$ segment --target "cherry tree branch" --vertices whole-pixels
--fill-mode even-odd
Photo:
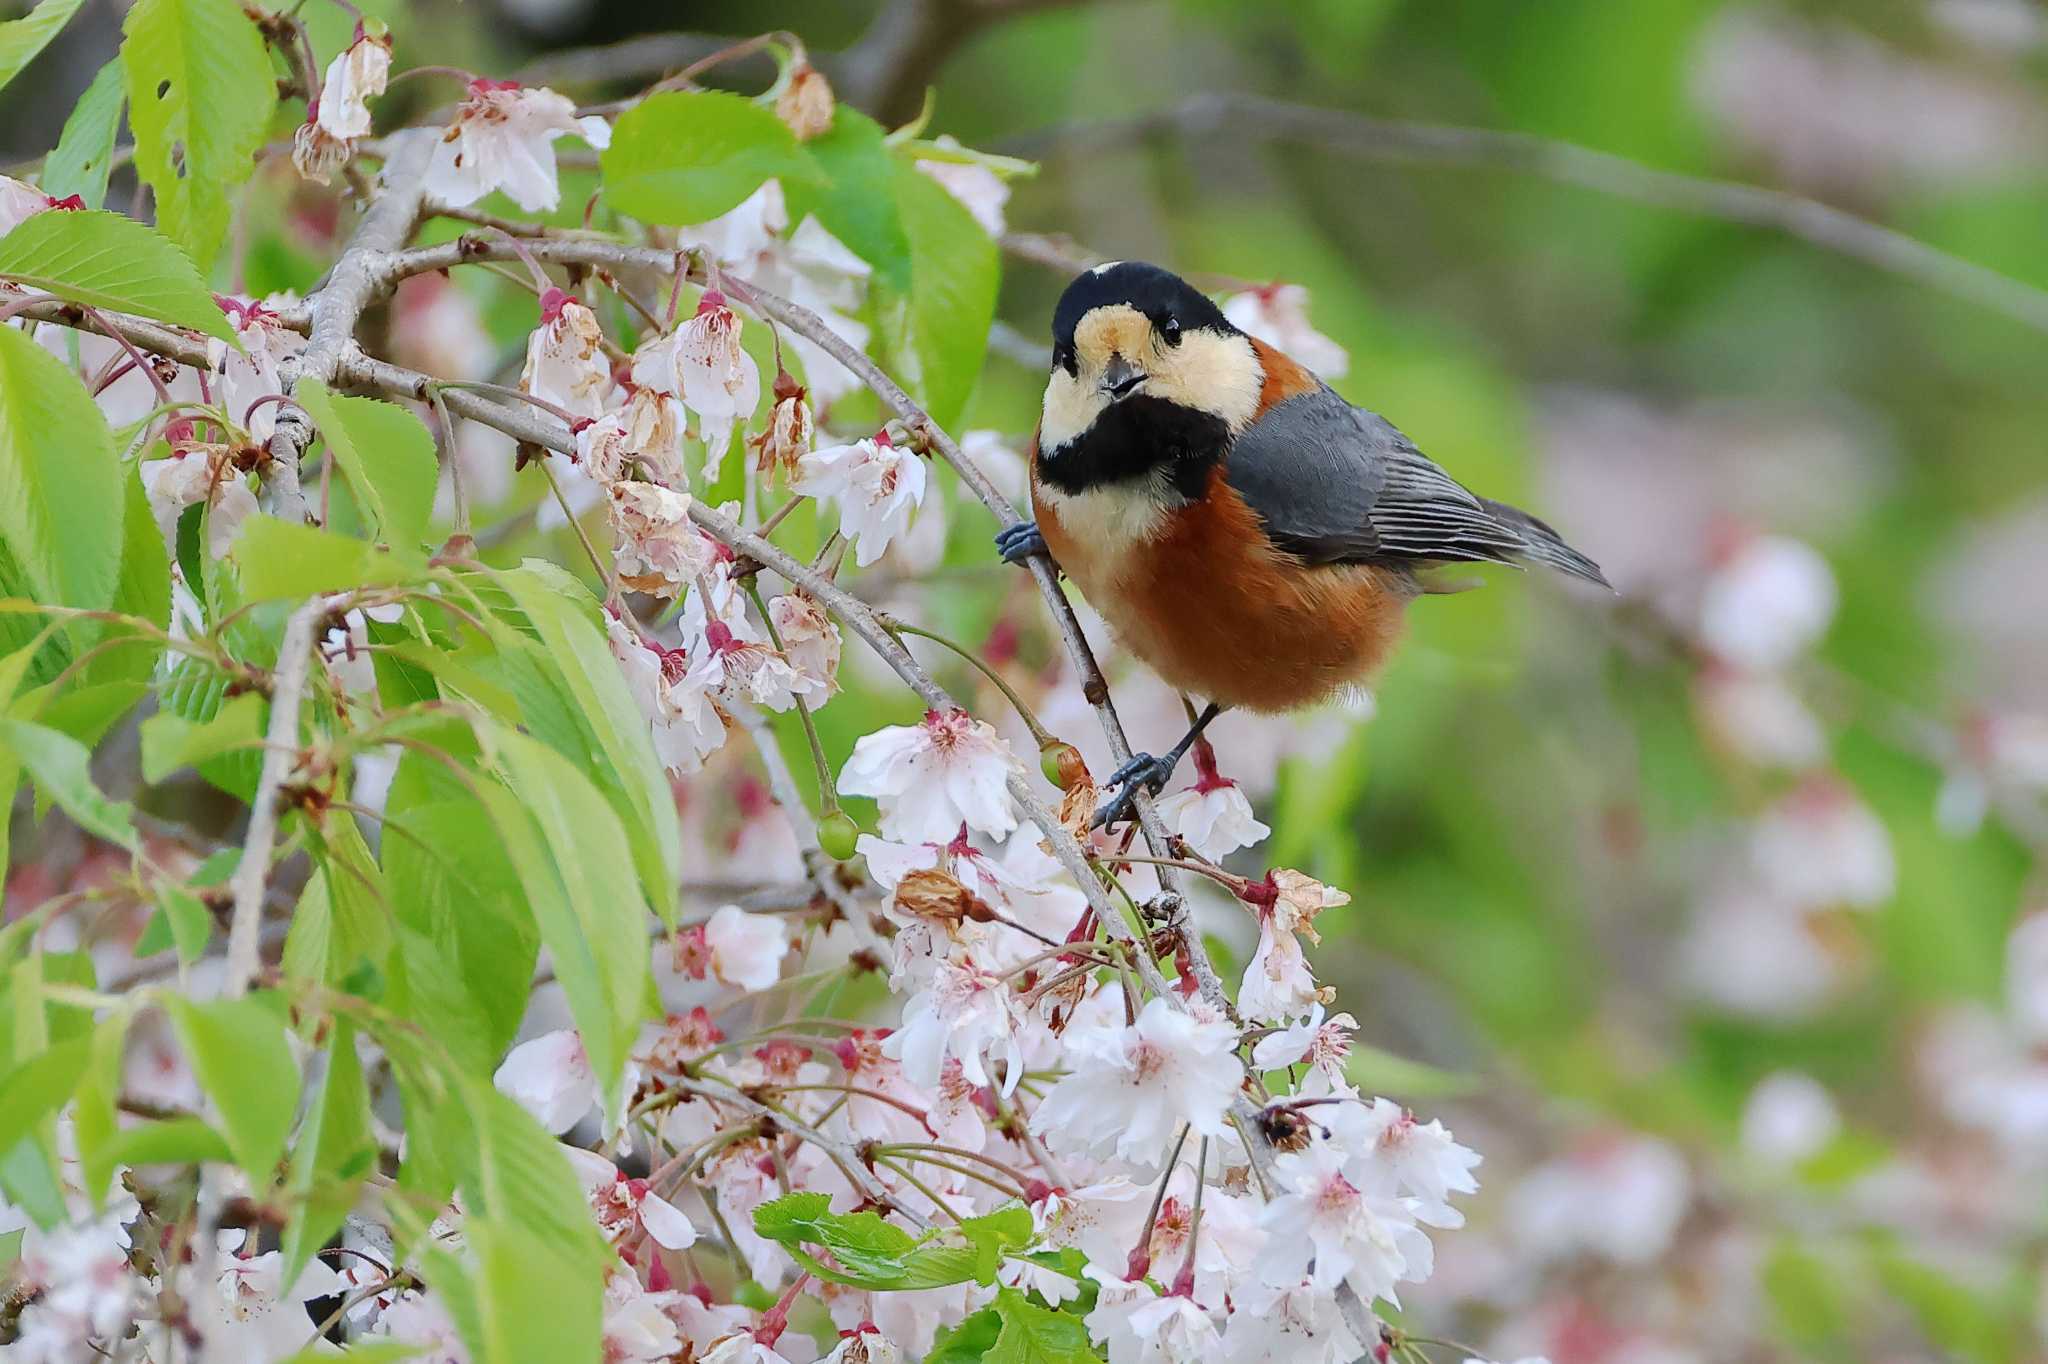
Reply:
[[[1761,186],[1663,170],[1581,145],[1520,132],[1376,118],[1343,110],[1313,107],[1244,92],[1203,93],[1174,106],[1125,118],[1059,125],[1007,140],[1001,150],[1021,156],[1083,155],[1172,135],[1196,141],[1233,137],[1288,142],[1327,148],[1374,160],[1493,167],[1575,185],[1646,205],[1742,225],[1773,229],[1817,247],[2004,314],[2035,330],[2048,332],[2048,292],[1937,248],[1902,232],[1806,196]],[[1047,239],[1020,238],[1014,249],[1048,264]]]

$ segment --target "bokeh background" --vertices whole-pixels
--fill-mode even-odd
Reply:
[[[1562,1364],[2048,1359],[2048,808],[2048,141],[2048,13],[2026,0],[1638,0],[1162,0],[1097,4],[990,0],[624,4],[589,0],[384,4],[402,58],[525,76],[598,101],[753,32],[794,30],[847,98],[895,125],[932,99],[934,131],[1040,163],[1010,186],[999,328],[963,425],[1015,484],[1041,381],[1046,318],[1075,261],[1144,256],[1229,292],[1282,281],[1306,286],[1310,321],[1345,353],[1339,390],[1388,416],[1464,481],[1544,514],[1608,568],[1614,600],[1501,571],[1481,590],[1419,603],[1411,644],[1366,703],[1280,722],[1229,716],[1216,730],[1220,758],[1276,832],[1240,866],[1296,865],[1355,897],[1324,917],[1318,971],[1361,1025],[1355,1077],[1447,1123],[1487,1158],[1469,1227],[1441,1238],[1439,1274],[1404,1305],[1417,1332]],[[986,649],[1103,771],[1088,717],[1024,582],[990,562],[991,521],[947,484],[951,507],[859,587]],[[532,300],[484,275],[455,287],[417,281],[380,322],[395,350],[438,372],[517,367]],[[277,164],[237,230],[248,291],[310,287],[346,211]],[[39,153],[117,38],[121,5],[101,0],[0,103],[0,160]],[[706,880],[787,854],[756,780],[735,761],[687,793]],[[490,553],[579,559],[567,532],[528,515],[543,487],[472,430],[501,526]],[[821,720],[833,752],[910,705],[871,670]],[[1123,665],[1117,692],[1140,739],[1169,743],[1180,709],[1154,682]],[[18,859],[10,899],[31,901],[89,870],[80,849]],[[1826,204],[1998,274],[1894,249],[1900,269],[1837,248],[1890,241],[1813,209]],[[1560,180],[1554,139],[1611,154],[1605,189]],[[1455,133],[1416,140],[1374,119],[1529,134],[1513,148]],[[401,120],[449,94],[422,81],[394,90],[384,114]],[[323,53],[345,42],[348,19],[323,3],[308,8]],[[1209,905],[1220,953],[1242,962],[1242,921]],[[1722,186],[1677,193],[1656,171],[1766,188],[1762,201]],[[736,63],[707,78],[752,91],[768,72]],[[871,429],[874,415],[849,398],[830,424]],[[1802,238],[1754,217],[1819,224]],[[1302,121],[1295,104],[1359,117]],[[563,221],[583,205],[572,171]]]

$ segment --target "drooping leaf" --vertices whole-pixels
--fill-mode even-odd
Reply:
[[[201,1087],[220,1114],[224,1134],[238,1164],[260,1186],[266,1185],[278,1162],[297,1109],[301,1078],[286,1038],[284,1022],[272,1001],[260,995],[200,1002],[173,995],[167,1002],[174,1024]]]
[[[103,208],[116,138],[126,97],[123,69],[118,55],[103,65],[68,117],[57,144],[45,160],[40,183],[45,193],[58,200],[76,194],[88,208]]]
[[[874,268],[875,277],[903,296],[912,289],[911,245],[894,194],[881,191],[892,182],[896,161],[885,144],[881,125],[856,110],[842,106],[836,111],[832,129],[804,145],[828,178],[818,183],[791,182],[783,186],[792,225],[811,214],[840,241]]]
[[[80,380],[22,330],[0,327],[0,538],[35,601],[97,610],[109,606],[118,581],[126,500],[122,493],[121,473],[106,422]]]
[[[31,13],[0,24],[0,89],[4,87],[57,36],[81,6],[84,0],[42,0]]]
[[[423,570],[423,558],[415,552],[395,547],[385,550],[359,540],[265,516],[251,516],[235,539],[231,555],[239,567],[241,589],[249,600],[294,599],[355,587],[403,584],[417,579]]]
[[[377,1145],[370,1119],[369,1098],[351,1026],[338,1020],[330,1039],[324,1072],[310,1103],[291,1162],[285,1190],[298,1206],[284,1229],[281,1248],[285,1262],[281,1283],[294,1283],[313,1255],[341,1225],[364,1179],[375,1169]]]
[[[632,874],[632,857],[615,813],[586,776],[553,749],[523,734],[493,727],[489,747],[506,784],[478,783],[553,961],[608,1108],[616,1101],[623,1067],[640,1022],[652,1012],[652,983],[648,945],[649,908]]]
[[[124,847],[134,847],[136,840],[130,804],[111,800],[94,785],[89,769],[91,753],[79,741],[59,731],[9,716],[0,716],[0,744],[32,777],[42,794],[59,805],[79,826],[95,836]]]
[[[142,771],[146,781],[155,785],[183,766],[194,765],[232,749],[254,745],[261,742],[268,708],[261,694],[248,691],[227,701],[208,719],[197,723],[174,711],[160,710],[140,725]]]
[[[154,189],[159,223],[203,271],[210,266],[225,235],[229,217],[228,191],[250,177],[278,97],[271,65],[261,34],[236,0],[139,0],[124,19],[122,55],[138,174]]]
[[[819,167],[774,112],[728,92],[660,92],[626,111],[615,121],[610,144],[601,157],[605,198],[617,210],[650,223],[688,225],[706,222],[736,207],[771,177],[787,182],[820,180]]]
[[[598,770],[609,779],[603,784],[624,800],[621,810],[645,894],[667,925],[675,921],[675,888],[681,877],[681,836],[672,789],[646,736],[646,728],[608,645],[595,599],[565,571],[544,561],[533,561],[498,577],[539,637],[543,658],[565,683],[574,715],[604,761]]]
[[[877,281],[887,313],[898,336],[892,360],[898,377],[943,428],[956,425],[980,373],[996,299],[999,267],[996,245],[965,208],[930,177],[899,161],[893,168],[891,188],[911,248],[912,280],[906,296]]]
[[[53,1113],[72,1095],[90,1055],[90,1038],[79,1037],[54,1045],[18,1063],[0,1075],[0,1092],[7,1094],[7,1102],[0,1105],[0,1152],[8,1151],[29,1135],[43,1118]]]
[[[96,1208],[103,1205],[116,1162],[108,1153],[119,1131],[117,1110],[130,1010],[115,1010],[93,1029],[87,1061],[72,1101],[72,1127],[86,1194]]]
[[[439,479],[433,438],[416,416],[397,405],[375,399],[334,395],[318,380],[304,380],[294,389],[294,399],[310,414],[361,506],[374,522],[379,538],[398,548],[415,549],[425,536]]]
[[[214,921],[205,904],[185,886],[165,879],[155,885],[159,914],[152,920],[134,949],[138,958],[163,950],[165,946],[175,946],[180,960],[187,965],[201,958],[212,935]],[[162,924],[162,938],[157,938],[154,930]]]
[[[81,304],[132,314],[190,328],[232,343],[235,335],[186,255],[169,240],[133,218],[103,210],[37,213],[0,239],[0,276]]]
[[[994,1306],[1003,1327],[985,1357],[987,1364],[1098,1364],[1101,1358],[1092,1345],[1087,1327],[1081,1317],[1040,1307],[1019,1291],[1007,1287],[999,1289]]]

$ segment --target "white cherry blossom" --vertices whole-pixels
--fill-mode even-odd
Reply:
[[[925,498],[927,471],[917,454],[893,444],[883,432],[875,437],[812,451],[799,458],[794,490],[805,495],[834,502],[840,514],[840,529],[854,544],[856,562],[864,568],[880,558],[893,540],[908,532],[913,515]]]
[[[373,124],[367,102],[383,94],[388,82],[393,45],[388,32],[371,36],[359,22],[353,43],[333,60],[325,71],[314,116],[322,129],[337,139],[354,139],[369,135]]]
[[[1221,304],[1226,319],[1242,331],[1269,344],[1325,380],[1341,379],[1348,370],[1348,355],[1342,346],[1310,325],[1307,314],[1308,293],[1304,285],[1277,283],[1232,295]]]
[[[576,117],[572,101],[549,89],[521,87],[517,82],[480,80],[471,82],[467,96],[436,149],[425,184],[431,198],[450,207],[466,207],[495,190],[502,191],[526,212],[553,211],[560,199],[553,141],[564,134],[575,134],[596,150],[609,146],[610,127],[601,117]]]
[[[572,417],[596,419],[604,415],[613,385],[611,366],[604,350],[602,332],[595,312],[559,289],[550,289],[542,296],[540,325],[530,334],[519,386],[521,390],[569,413]]]
[[[1272,833],[1268,826],[1257,820],[1248,801],[1235,782],[1218,777],[1170,794],[1157,801],[1156,808],[1163,822],[1203,856],[1215,862],[1240,849],[1256,845]]]
[[[1006,182],[986,166],[975,161],[932,158],[921,158],[915,163],[916,169],[937,182],[965,208],[991,237],[1001,237],[1005,230],[1004,208],[1010,196],[1010,189]],[[961,145],[950,133],[934,138],[934,145],[952,151],[961,151]]]
[[[1755,536],[1738,543],[1709,574],[1701,595],[1698,622],[1699,640],[1718,658],[1734,666],[1764,671],[1781,667],[1800,657],[1823,636],[1835,612],[1838,594],[1833,575],[1824,558],[1803,542],[1779,536]]]
[[[1411,1206],[1402,1200],[1368,1193],[1348,1177],[1348,1155],[1333,1142],[1313,1141],[1305,1150],[1278,1155],[1274,1165],[1283,1192],[1268,1203],[1261,1217],[1272,1234],[1260,1259],[1261,1274],[1271,1286],[1289,1286],[1305,1277],[1319,1290],[1330,1291],[1347,1282],[1364,1301],[1393,1296],[1397,1283],[1426,1279],[1434,1262],[1429,1239],[1415,1225]]]
[[[1104,1156],[1110,1154],[1141,1164],[1155,1164],[1182,1123],[1201,1136],[1221,1137],[1229,1130],[1224,1117],[1244,1078],[1243,1066],[1233,1051],[1238,1037],[1226,1022],[1199,1019],[1156,998],[1148,1001],[1130,1026],[1071,1024],[1064,1037],[1072,1069],[1047,1095],[1033,1117],[1032,1128],[1057,1149]]]
[[[879,828],[885,837],[897,840],[939,842],[950,839],[961,825],[1000,838],[1018,826],[1018,812],[1006,784],[1015,761],[1008,744],[991,726],[958,709],[948,712],[930,711],[918,726],[890,726],[861,738],[839,776],[838,788],[844,793],[874,797],[880,806]]]
[[[664,651],[645,641],[620,619],[606,615],[608,642],[638,706],[650,723],[656,754],[670,774],[686,775],[700,770],[706,757],[722,746],[727,736],[725,724],[708,693],[690,683],[688,657],[682,649]]]
[[[598,1082],[579,1034],[569,1028],[549,1032],[513,1047],[493,1076],[494,1085],[525,1109],[550,1132],[559,1134],[567,1131],[596,1107],[599,1097]]]
[[[779,980],[781,964],[791,948],[783,923],[774,915],[749,913],[732,904],[718,909],[705,923],[684,931],[678,938],[675,955],[678,969],[698,979],[708,976],[724,984],[753,992],[764,990]]]

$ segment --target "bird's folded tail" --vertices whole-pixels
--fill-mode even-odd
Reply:
[[[1612,590],[1612,586],[1594,561],[1567,544],[1553,528],[1540,519],[1515,507],[1481,497],[1480,502],[1490,516],[1516,533],[1524,546],[1518,557],[1530,562],[1544,565]]]

